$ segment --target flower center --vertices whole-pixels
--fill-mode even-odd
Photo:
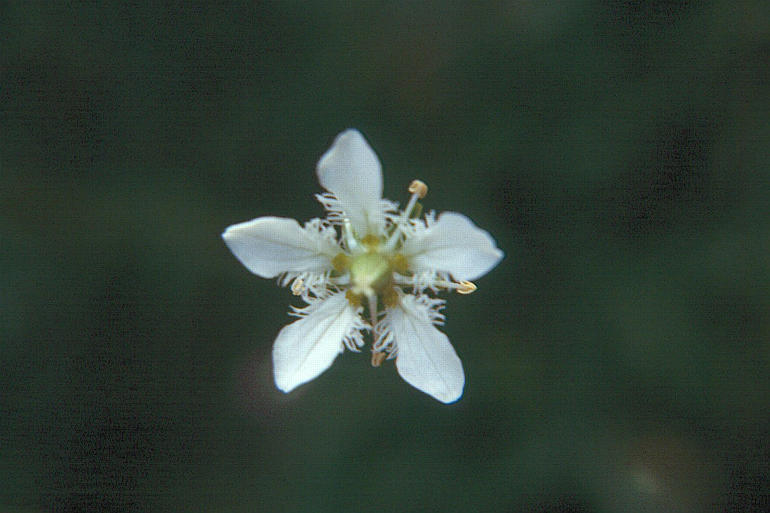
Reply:
[[[410,275],[408,259],[403,255],[398,253],[403,234],[400,225],[407,222],[415,213],[419,214],[420,209],[417,200],[424,197],[427,192],[427,186],[419,180],[415,180],[410,184],[409,191],[412,195],[406,207],[389,231],[389,235],[380,237],[369,233],[360,240],[352,230],[348,221],[343,222],[342,234],[348,249],[353,254],[341,253],[332,258],[332,266],[337,273],[349,272],[350,286],[346,294],[348,300],[355,308],[367,303],[373,328],[377,322],[377,312],[378,302],[386,307],[395,307],[399,301],[399,294],[394,285],[394,272],[404,275]]]
[[[360,254],[352,258],[350,269],[350,273],[352,289],[354,293],[366,296],[376,295],[380,295],[386,286],[388,286],[392,279],[392,270],[388,258],[378,252],[374,251]]]
[[[376,305],[378,299],[384,306],[395,306],[398,301],[398,295],[394,287],[394,272],[402,274],[408,273],[408,261],[403,255],[381,250],[381,244],[363,241],[368,251],[351,256],[344,254],[339,254],[333,260],[333,265],[338,272],[348,271],[350,278],[350,287],[346,295],[352,305],[359,306],[363,304]]]

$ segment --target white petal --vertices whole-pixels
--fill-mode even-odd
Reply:
[[[344,344],[343,340],[358,324],[358,315],[346,299],[344,293],[336,293],[311,305],[312,311],[306,316],[284,327],[280,332],[273,346],[273,358],[275,383],[280,390],[287,393],[298,386],[315,378],[331,366],[337,355],[343,352]]]
[[[222,236],[226,244],[236,257],[252,272],[264,278],[272,278],[284,272],[324,272],[332,268],[330,260],[340,251],[335,244],[322,236],[319,232],[303,229],[298,222],[292,219],[273,217],[263,217],[228,227]]]
[[[431,322],[428,306],[419,302],[411,295],[404,295],[399,306],[389,310],[387,323],[390,328],[397,349],[396,356],[396,366],[399,373],[406,382],[444,403],[454,402],[462,396],[465,379],[461,362],[445,334],[439,331]]]
[[[436,223],[422,232],[407,239],[404,244],[403,253],[409,259],[412,269],[416,271],[434,271],[449,272],[456,280],[472,280],[482,276],[491,270],[503,258],[503,252],[496,247],[496,243],[489,233],[475,226],[471,220],[459,213],[446,212],[441,215]]]
[[[317,173],[321,185],[336,197],[359,237],[371,234],[379,235],[384,225],[384,214],[381,200],[383,187],[380,161],[359,131],[349,129],[338,135],[330,149],[322,156],[317,165]]]

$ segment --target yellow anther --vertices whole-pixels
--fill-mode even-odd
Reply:
[[[389,287],[384,290],[381,295],[381,298],[384,305],[389,308],[392,308],[398,305],[399,301],[399,297],[397,292],[394,287]]]
[[[367,234],[361,241],[367,248],[371,249],[375,249],[380,244],[380,240],[378,236],[371,234]]]
[[[419,180],[413,180],[409,186],[408,191],[413,194],[415,194],[421,199],[425,197],[428,191],[427,185],[423,182]]]
[[[348,301],[350,305],[356,308],[360,307],[362,304],[362,296],[356,294],[351,290],[346,290],[345,296]]]
[[[477,290],[477,286],[473,283],[469,281],[462,281],[456,284],[458,285],[457,290],[456,288],[457,293],[465,295],[470,294]]]
[[[371,365],[374,367],[379,367],[386,358],[387,354],[383,352],[373,351],[371,361]]]
[[[390,259],[390,264],[392,269],[400,274],[404,274],[408,271],[409,263],[407,259],[404,255],[400,254],[395,254]]]
[[[335,271],[339,272],[343,272],[349,269],[351,262],[351,258],[347,255],[343,253],[339,253],[330,261]]]

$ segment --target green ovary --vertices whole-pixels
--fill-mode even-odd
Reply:
[[[389,259],[385,256],[376,252],[367,252],[353,258],[349,270],[351,278],[352,287],[355,293],[367,295],[374,293],[378,295],[390,284],[392,275],[392,270]]]

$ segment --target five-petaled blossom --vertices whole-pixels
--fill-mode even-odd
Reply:
[[[426,294],[444,289],[467,295],[477,288],[470,280],[483,276],[499,262],[503,255],[490,235],[459,213],[445,212],[437,218],[432,212],[420,219],[421,206],[416,202],[428,192],[425,184],[415,179],[409,187],[411,198],[403,210],[382,197],[381,163],[360,132],[351,129],[341,133],[317,164],[317,176],[327,193],[316,195],[328,212],[327,220],[313,219],[302,226],[291,218],[263,217],[228,227],[222,236],[232,253],[252,272],[264,278],[277,278],[308,304],[291,312],[299,319],[281,329],[272,349],[276,386],[285,393],[311,380],[329,368],[344,347],[357,352],[364,344],[364,331],[372,334],[372,365],[378,366],[387,358],[394,358],[397,371],[407,383],[447,404],[461,398],[465,380],[462,364],[446,335],[434,326],[443,324],[442,301]]]

